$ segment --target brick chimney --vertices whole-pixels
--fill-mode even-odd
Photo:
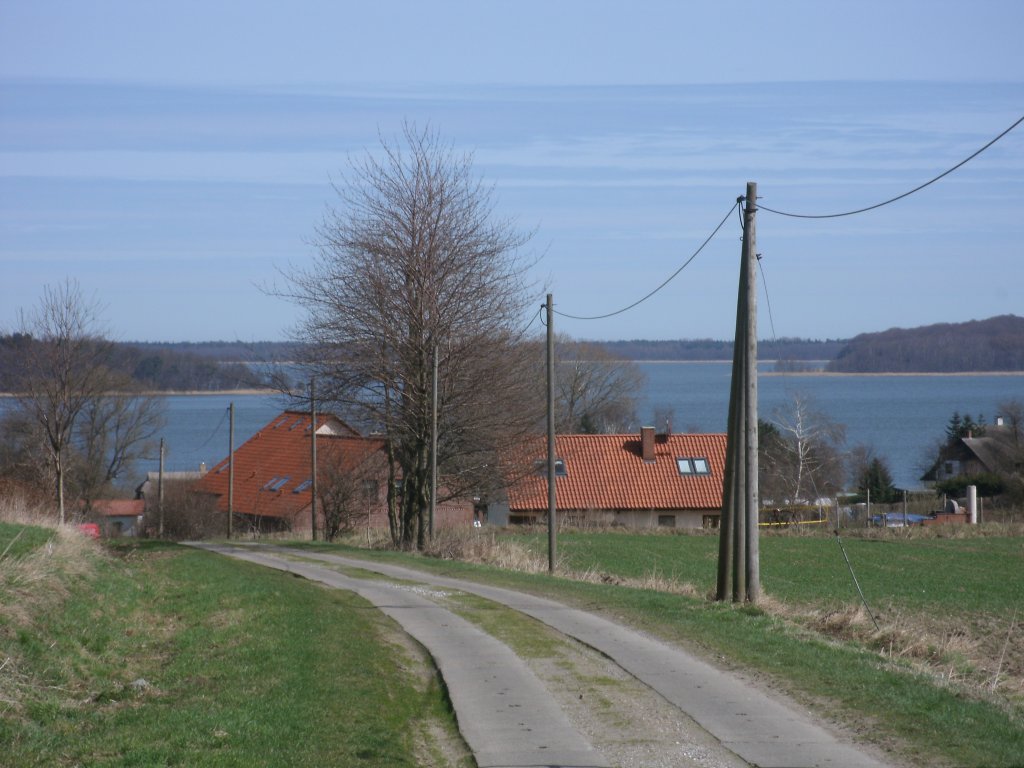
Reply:
[[[651,426],[643,426],[641,429],[641,453],[643,462],[653,463],[655,460],[655,428]]]

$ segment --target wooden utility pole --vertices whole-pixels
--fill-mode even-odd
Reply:
[[[316,395],[315,390],[315,378],[311,378],[310,385],[311,441],[311,540],[316,541],[317,517],[317,441],[316,437],[317,429]]]
[[[432,377],[432,412],[430,462],[430,500],[428,522],[428,529],[429,539],[433,539],[434,533],[437,493],[437,479],[438,407],[438,347],[435,341],[433,348]]]
[[[233,456],[234,438],[234,404],[232,401],[229,406],[229,475],[227,533],[227,538],[231,539],[233,532],[234,487],[234,460]]]
[[[759,561],[758,422],[756,292],[756,183],[748,181],[743,214],[743,236],[728,425],[727,449],[720,530],[717,599],[725,600],[729,595],[734,602],[756,602],[760,594]]]
[[[557,524],[556,511],[556,453],[554,405],[555,397],[555,368],[553,314],[553,294],[546,294],[547,346],[547,467],[548,489],[548,540],[549,550],[548,555],[549,573],[555,574]]]
[[[159,454],[158,496],[158,538],[162,538],[164,533],[164,477],[165,445],[164,438],[160,437]]]

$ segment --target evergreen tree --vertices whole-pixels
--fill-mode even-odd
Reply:
[[[898,490],[894,487],[891,473],[887,465],[882,459],[875,457],[866,465],[858,479],[857,487],[866,496],[869,491],[872,502],[887,503],[897,501],[899,496]]]

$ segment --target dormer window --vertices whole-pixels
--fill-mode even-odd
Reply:
[[[710,474],[710,468],[707,458],[703,457],[677,457],[676,460],[679,473],[683,476],[704,475]]]

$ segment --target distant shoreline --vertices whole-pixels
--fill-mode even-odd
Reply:
[[[765,371],[759,372],[759,376],[811,376],[834,377],[889,376],[1024,376],[1024,370],[1012,371],[966,371],[932,372],[928,371],[908,372],[838,372],[819,370],[795,371]],[[629,360],[628,362],[648,364],[707,364],[711,363],[726,364],[731,364],[732,360]],[[828,361],[818,360],[809,360],[805,361],[785,361],[799,363],[823,363]],[[758,362],[768,364],[779,362],[771,359],[763,359]]]
[[[282,393],[273,389],[252,389],[209,390],[148,390],[130,394],[137,394],[147,396],[212,396],[235,395],[243,396],[256,395],[277,395]],[[0,392],[0,398],[11,398],[18,397],[17,393],[5,392]]]

